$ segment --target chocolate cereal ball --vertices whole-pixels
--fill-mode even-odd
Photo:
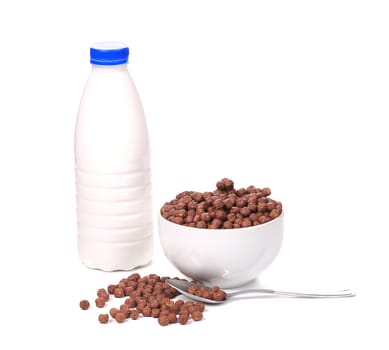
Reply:
[[[103,324],[108,323],[110,316],[118,323],[126,322],[127,319],[132,320],[136,320],[139,318],[154,317],[162,327],[172,323],[186,324],[192,318],[195,320],[201,320],[204,309],[204,304],[191,301],[186,302],[173,299],[180,294],[165,282],[171,277],[161,277],[155,274],[152,274],[142,277],[138,274],[133,274],[121,280],[116,284],[109,285],[107,289],[102,288],[97,291],[98,298],[95,301],[97,307],[104,307],[110,300],[110,294],[117,298],[121,298],[126,294],[127,296],[121,304],[119,308],[113,307],[109,309],[109,313],[102,313],[98,315],[98,321]],[[213,293],[221,290],[213,287],[212,292],[206,288],[194,285],[193,289],[195,293],[211,297]],[[80,301],[80,308],[84,310],[89,309],[89,302],[85,300]],[[187,194],[183,194],[178,197],[184,198],[184,203],[188,203]],[[203,195],[195,194],[193,198],[199,200],[203,199]]]
[[[103,297],[99,297],[96,299],[95,300],[96,307],[101,308],[103,308],[105,305],[105,299]]]
[[[224,178],[216,183],[216,191],[202,193],[191,191],[185,191],[177,195],[176,198],[164,204],[160,211],[162,216],[166,219],[176,224],[203,229],[229,229],[250,227],[263,224],[280,216],[282,212],[282,204],[268,197],[272,193],[269,187],[259,188],[251,185],[246,188],[235,189],[233,180]]]
[[[192,313],[192,318],[194,321],[198,321],[202,320],[203,316],[202,312],[198,310],[194,310]]]
[[[123,323],[126,319],[126,315],[123,313],[119,311],[119,313],[118,311],[115,315],[115,317],[114,317],[118,324],[119,323]]]
[[[167,315],[160,315],[158,319],[158,323],[162,326],[167,326],[169,323],[169,319]]]
[[[109,319],[109,315],[107,314],[100,314],[98,317],[98,321],[103,324],[104,324],[108,323]]]
[[[88,300],[81,300],[79,304],[80,308],[83,310],[87,310],[89,308],[90,304]]]

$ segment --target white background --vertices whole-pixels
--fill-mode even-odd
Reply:
[[[0,147],[1,164],[0,201],[1,205],[0,244],[1,288],[0,349],[35,348],[47,345],[54,349],[84,348],[97,349],[163,346],[161,348],[246,347],[269,349],[345,349],[364,348],[387,349],[388,286],[388,141],[389,51],[389,10],[386,1],[163,1],[25,1],[1,1],[0,8]],[[154,319],[107,325],[98,324],[96,307],[84,313],[77,304],[84,297],[93,301],[96,290],[127,276],[128,272],[106,273],[89,270],[80,263],[77,256],[73,148],[73,134],[79,100],[89,72],[89,45],[102,40],[121,40],[130,46],[130,70],[140,93],[148,119],[152,148],[155,215],[161,205],[182,190],[209,190],[221,177],[230,177],[240,186],[271,186],[274,198],[283,202],[285,210],[285,238],[279,257],[256,283],[277,288],[311,290],[354,288],[359,295],[353,299],[313,300],[255,298],[237,300],[224,306],[208,308],[204,321],[185,326],[160,327]],[[154,263],[139,272],[180,275],[162,255],[156,230]]]

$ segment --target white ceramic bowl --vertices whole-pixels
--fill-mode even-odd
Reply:
[[[189,277],[203,282],[207,285],[217,285],[223,288],[233,288],[247,283],[256,278],[274,261],[280,249],[283,236],[283,213],[278,218],[263,224],[246,228],[234,229],[205,229],[193,228],[173,223],[167,220],[160,215],[158,219],[160,240],[164,252],[169,261],[182,273]]]

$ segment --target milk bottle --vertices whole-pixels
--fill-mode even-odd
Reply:
[[[153,235],[150,164],[150,153],[147,127],[143,108],[136,88],[127,68],[129,49],[125,44],[114,42],[101,42],[92,46],[90,50],[90,60],[92,67],[79,107],[75,135],[75,161],[77,204],[78,245],[80,259],[86,266],[107,271],[132,269],[150,262],[153,252]]]

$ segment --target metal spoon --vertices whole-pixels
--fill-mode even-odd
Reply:
[[[348,297],[352,297],[356,295],[356,293],[349,289],[337,291],[330,292],[316,293],[309,293],[291,292],[281,291],[270,289],[245,289],[226,293],[228,298],[222,301],[217,301],[204,298],[194,295],[188,292],[188,287],[193,283],[182,280],[168,279],[167,284],[174,288],[181,293],[186,296],[190,298],[203,303],[214,304],[219,304],[224,302],[231,297],[242,294],[252,293],[267,294],[278,296],[292,297],[305,298],[333,298]]]

